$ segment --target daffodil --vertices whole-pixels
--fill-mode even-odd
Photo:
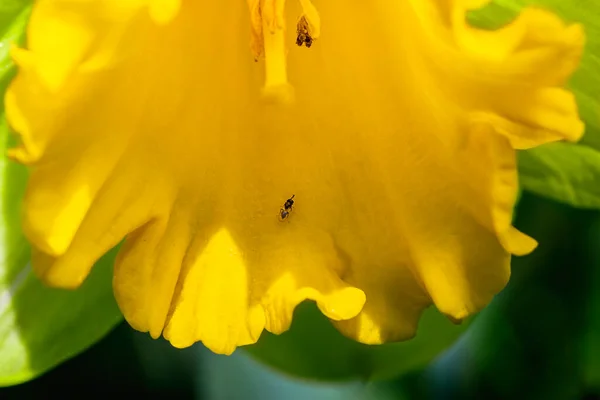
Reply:
[[[38,275],[50,286],[75,289],[85,280],[96,260],[125,238],[114,268],[113,290],[125,318],[135,329],[168,339],[177,348],[201,341],[215,352],[229,354],[238,346],[256,342],[264,329],[277,334],[289,329],[295,305],[310,298],[343,334],[369,345],[412,338],[422,311],[432,304],[456,322],[483,308],[510,278],[510,256],[531,253],[537,242],[511,225],[517,186],[515,151],[554,141],[580,139],[583,129],[572,94],[563,87],[579,61],[585,37],[579,24],[567,25],[547,11],[526,8],[516,20],[497,31],[482,31],[466,23],[466,10],[488,3],[482,0],[373,0],[364,2],[259,0],[235,1],[152,0],[36,0],[28,28],[26,48],[13,48],[13,57],[20,70],[6,94],[6,115],[21,141],[9,156],[31,168],[23,209],[23,228],[34,249],[31,261]]]

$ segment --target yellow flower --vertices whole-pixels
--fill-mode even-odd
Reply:
[[[29,27],[27,49],[13,49],[19,72],[6,94],[6,114],[22,142],[9,155],[32,168],[23,213],[24,230],[34,247],[33,264],[40,277],[49,285],[72,289],[81,284],[98,258],[126,237],[114,269],[114,293],[126,319],[136,329],[167,338],[177,348],[201,341],[215,352],[230,353],[238,346],[256,342],[263,329],[279,334],[289,328],[295,305],[306,299],[315,300],[322,312],[346,335],[367,344],[412,338],[422,310],[432,303],[453,320],[460,320],[484,307],[508,281],[510,254],[522,255],[534,250],[535,241],[512,227],[511,216],[517,188],[515,151],[555,140],[577,140],[584,132],[572,94],[561,87],[578,63],[584,39],[580,25],[567,26],[548,12],[528,8],[511,24],[494,32],[475,29],[465,22],[466,9],[486,4],[483,0],[373,0],[365,2],[248,0],[249,7],[237,1],[146,0],[36,0]],[[282,221],[281,208],[292,195],[294,203]]]

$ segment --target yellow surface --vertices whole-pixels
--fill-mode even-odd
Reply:
[[[133,328],[166,338],[179,348],[202,340],[212,351],[230,354],[237,346],[255,342],[264,328],[277,334],[289,328],[295,305],[311,298],[343,333],[367,344],[412,338],[422,310],[433,303],[454,321],[481,310],[508,281],[510,254],[527,254],[537,243],[510,226],[517,185],[515,150],[562,139],[576,140],[584,133],[572,95],[561,87],[578,63],[584,40],[580,25],[567,26],[547,12],[527,8],[515,22],[496,32],[479,31],[465,24],[465,10],[485,1],[394,0],[299,2],[268,0],[241,2],[176,0],[37,0],[29,26],[27,48],[12,51],[20,71],[6,94],[7,116],[23,143],[9,154],[32,169],[24,205],[23,228],[36,250],[33,261],[37,273],[50,285],[72,289],[83,282],[97,258],[127,237],[115,267],[114,291],[122,311]],[[315,39],[312,48],[296,47],[296,22],[304,14]],[[280,208],[293,194],[295,203],[287,219],[279,221]]]

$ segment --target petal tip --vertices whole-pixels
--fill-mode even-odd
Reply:
[[[362,290],[352,287],[346,287],[322,301],[317,302],[322,313],[330,319],[335,321],[346,320],[356,317],[362,310],[366,301],[366,295]]]
[[[53,288],[72,290],[78,289],[82,285],[88,274],[75,274],[65,271],[61,268],[56,268],[52,266],[40,273],[36,273],[44,283],[46,285]],[[33,266],[35,270],[39,269],[35,266]]]
[[[500,241],[505,250],[511,254],[518,256],[523,256],[529,254],[535,250],[538,246],[538,242],[534,239],[511,226],[508,231],[501,234],[499,236]]]

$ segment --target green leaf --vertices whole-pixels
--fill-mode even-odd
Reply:
[[[471,23],[486,28],[496,27],[504,24],[513,19],[524,6],[538,6],[551,10],[568,22],[578,22],[584,24],[586,35],[586,46],[580,66],[569,81],[569,87],[575,94],[581,116],[586,124],[586,133],[578,145],[563,143],[545,145],[535,149],[521,152],[519,156],[519,165],[520,183],[523,189],[576,207],[600,209],[600,47],[600,2],[593,0],[568,1],[562,0],[496,0],[487,7],[469,14]]]
[[[424,367],[442,351],[450,346],[467,328],[468,322],[458,325],[453,324],[432,307],[427,310],[422,317],[416,337],[409,341],[376,346],[370,346],[358,343],[341,335],[312,303],[303,303],[296,310],[290,330],[280,335],[275,335],[265,332],[256,345],[245,348],[255,358],[286,373],[304,378],[332,381],[354,379],[374,380],[387,379]]]
[[[24,167],[9,161],[4,157],[0,157],[0,170],[1,182],[0,205],[2,219],[0,228],[0,386],[13,385],[32,379],[89,347],[123,319],[112,294],[112,266],[115,250],[98,262],[89,278],[77,291],[70,291],[47,288],[34,276],[29,265],[30,248],[21,231],[19,209],[26,185],[27,172]],[[8,49],[11,43],[21,41],[31,6],[31,1],[14,1],[0,0],[0,93],[4,93],[5,89],[14,73],[14,68],[8,56]],[[13,140],[4,117],[3,104],[0,104],[0,152],[4,153]]]
[[[586,145],[560,142],[550,144],[524,152],[519,152],[519,169],[521,186],[529,191],[576,207],[600,209],[600,152]]]

